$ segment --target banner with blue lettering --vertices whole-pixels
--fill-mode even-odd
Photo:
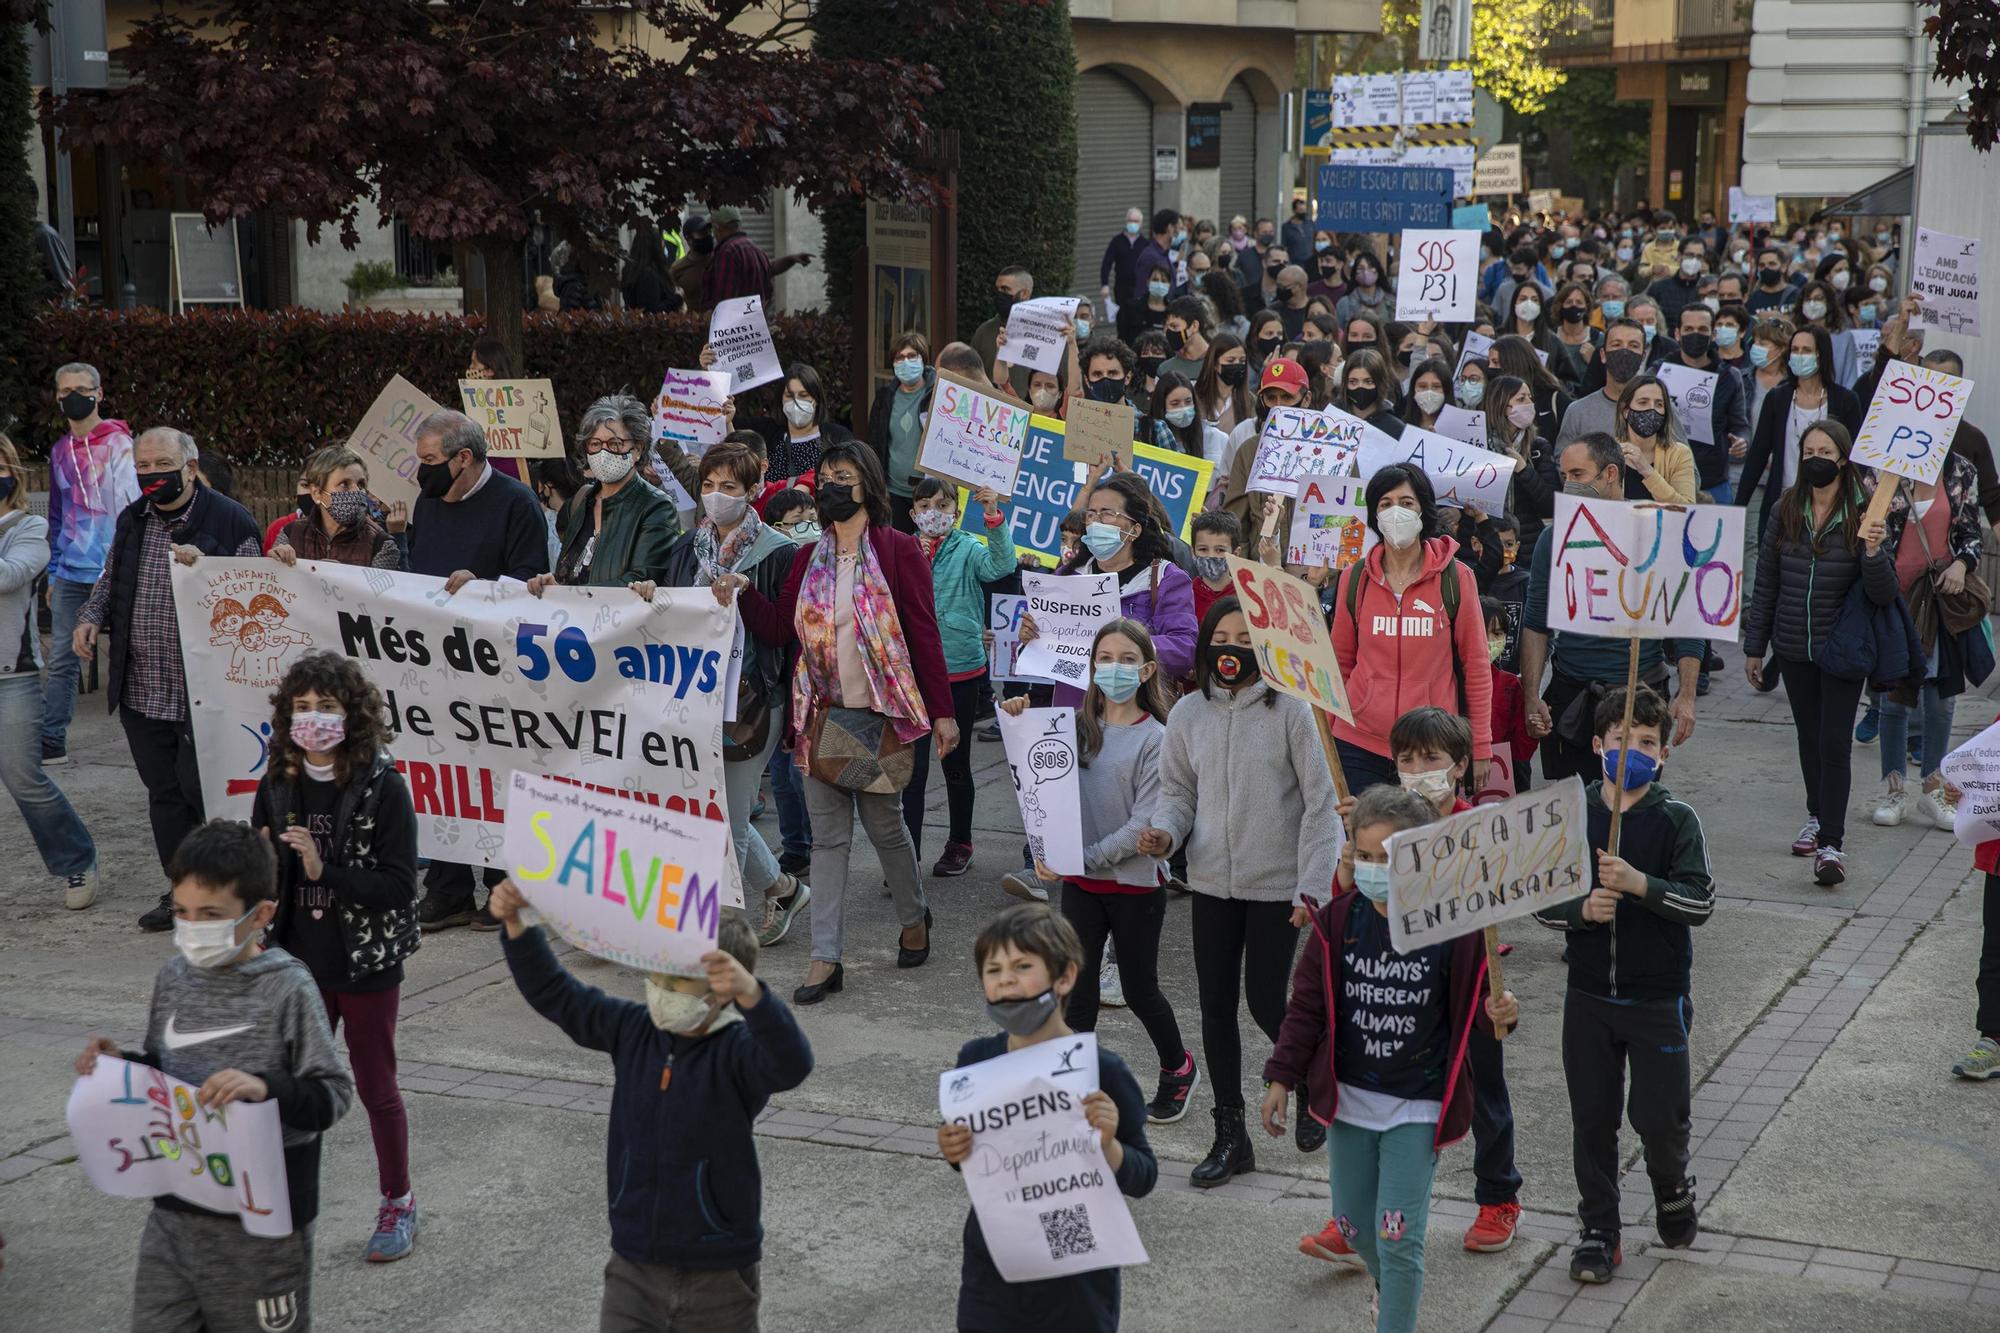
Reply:
[[[1043,568],[1055,568],[1061,543],[1061,519],[1084,500],[1084,483],[1077,480],[1078,465],[1063,459],[1064,422],[1037,414],[1031,418],[1012,497],[1010,534],[1020,555],[1034,557]],[[1207,459],[1136,443],[1133,447],[1134,469],[1163,504],[1175,532],[1185,541],[1191,540],[1191,524],[1207,496],[1215,466]],[[986,536],[985,510],[961,490],[959,526],[974,536]]]

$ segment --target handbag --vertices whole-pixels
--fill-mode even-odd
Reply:
[[[724,723],[724,762],[740,762],[754,759],[763,752],[769,741],[773,718],[766,697],[752,686],[747,668],[739,679],[735,722]]]
[[[824,784],[856,794],[892,794],[902,791],[912,777],[916,751],[902,739],[888,717],[872,710],[825,705],[811,716],[806,730],[810,748],[810,775]]]

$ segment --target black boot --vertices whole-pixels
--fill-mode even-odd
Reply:
[[[1252,1145],[1246,1130],[1244,1108],[1214,1107],[1212,1111],[1216,1126],[1215,1140],[1207,1157],[1191,1171],[1191,1181],[1197,1187],[1210,1188],[1226,1183],[1232,1176],[1255,1170]]]

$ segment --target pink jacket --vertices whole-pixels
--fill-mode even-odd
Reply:
[[[1341,573],[1335,593],[1332,639],[1354,715],[1353,724],[1334,718],[1331,726],[1337,738],[1389,757],[1389,735],[1396,718],[1412,709],[1433,704],[1466,717],[1472,728],[1476,760],[1491,756],[1492,675],[1474,570],[1453,558],[1458,546],[1453,538],[1441,536],[1425,540],[1422,574],[1404,591],[1400,604],[1384,581],[1384,547],[1379,543],[1366,555],[1354,615],[1349,614],[1348,572]],[[1441,589],[1444,577],[1458,580],[1459,598],[1455,624],[1448,619]]]

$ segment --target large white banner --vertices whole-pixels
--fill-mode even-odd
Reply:
[[[726,818],[721,755],[725,683],[737,612],[717,605],[708,589],[659,589],[650,605],[623,589],[550,588],[538,599],[522,583],[474,581],[449,597],[440,578],[311,561],[288,567],[268,559],[201,559],[194,566],[173,565],[172,578],[205,806],[210,815],[246,819],[266,762],[273,692],[293,662],[310,651],[329,650],[350,656],[385,694],[397,765],[408,781],[418,818],[420,855],[459,863],[500,864],[508,771],[519,769],[717,819]]]
[[[944,1071],[939,1078],[939,1107],[944,1122],[969,1126],[973,1135],[971,1153],[960,1169],[989,1252],[1004,1281],[1025,1282],[1147,1262],[1147,1257],[1096,1130],[1086,1120],[1082,1099],[1098,1089],[1098,1054],[1095,1033],[1080,1033],[1031,1045],[979,1063]]]
[[[1549,628],[1609,638],[1668,637],[1734,641],[1740,637],[1744,563],[1744,509],[1734,505],[1669,505],[1556,495],[1551,527],[1553,546],[1547,613]]]
[[[93,1188],[116,1197],[147,1198],[170,1194],[213,1212],[238,1214],[245,1232],[267,1238],[288,1236],[293,1230],[277,1102],[232,1102],[211,1112],[195,1102],[196,1088],[157,1069],[101,1054],[92,1073],[76,1080],[67,1103],[66,1118],[78,1159]]]

